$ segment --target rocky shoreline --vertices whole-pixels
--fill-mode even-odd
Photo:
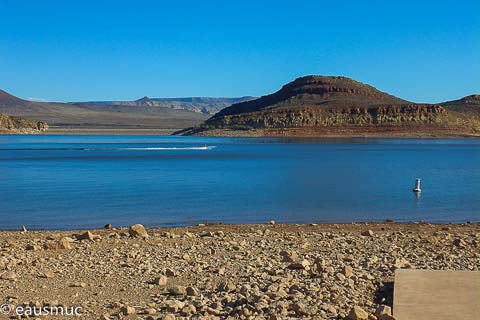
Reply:
[[[476,223],[442,225],[419,223],[277,225],[273,222],[260,225],[202,225],[191,227],[145,229],[140,225],[124,228],[112,228],[108,225],[102,230],[80,231],[0,231],[0,297],[7,311],[2,317],[21,318],[13,311],[18,307],[54,308],[80,306],[84,319],[178,319],[183,318],[206,319],[281,319],[297,318],[320,319],[395,319],[391,315],[394,273],[399,268],[442,270],[480,270],[480,224]],[[58,319],[63,317],[45,315],[44,319]]]

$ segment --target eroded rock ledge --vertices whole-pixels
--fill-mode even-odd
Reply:
[[[32,134],[44,132],[48,130],[48,124],[44,122],[32,120],[10,116],[4,114],[0,114],[0,134]]]

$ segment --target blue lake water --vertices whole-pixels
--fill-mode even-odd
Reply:
[[[399,221],[461,222],[480,220],[480,139],[287,139],[243,138],[164,137],[160,136],[0,136],[0,229],[17,229],[22,225],[35,229],[70,229],[100,227],[107,223],[122,226],[140,222],[147,226],[186,225],[204,221],[228,223],[253,223],[274,220],[284,223],[379,221],[389,218]],[[416,177],[422,178],[422,192],[418,197],[411,191]],[[206,145],[213,148],[198,148]]]

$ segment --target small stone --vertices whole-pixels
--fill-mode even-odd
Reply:
[[[73,241],[74,240],[67,237],[64,237],[57,241],[49,241],[44,244],[44,249],[49,250],[68,250],[72,249],[72,245],[71,244]]]
[[[203,232],[199,234],[199,237],[203,237],[201,238],[208,237],[214,237],[214,233],[212,232]]]
[[[17,275],[12,271],[7,271],[0,275],[0,279],[4,280],[15,281],[17,280]]]
[[[169,277],[175,277],[176,275],[176,274],[172,269],[168,268],[167,268],[165,272],[165,274]]]
[[[166,286],[168,281],[168,277],[164,276],[159,276],[161,277],[157,277],[154,281],[154,284],[162,286]]]
[[[344,282],[346,279],[345,275],[341,273],[337,273],[336,276],[336,277],[339,281]]]
[[[86,283],[81,282],[77,282],[72,284],[71,283],[70,287],[85,288],[87,286]]]
[[[361,308],[357,306],[356,306],[351,309],[349,314],[348,315],[348,319],[351,320],[367,320],[368,318],[368,313],[366,312]]]
[[[132,315],[136,313],[136,311],[134,307],[130,307],[126,306],[128,307],[122,307],[121,309],[121,313],[124,315]]]
[[[43,278],[54,278],[54,273],[51,271],[46,271],[42,273],[41,276]]]
[[[86,232],[80,235],[78,235],[75,237],[79,240],[85,240],[94,241],[94,236],[92,232],[88,231],[86,231]]]
[[[299,257],[297,253],[295,252],[291,252],[283,251],[281,252],[280,253],[281,258],[282,256],[281,262],[286,262],[293,263],[293,262],[298,260]]]
[[[353,271],[352,267],[348,266],[344,266],[342,271],[344,276],[348,278],[352,277],[353,275]]]
[[[466,245],[465,241],[463,239],[457,238],[458,239],[454,239],[453,244],[458,247],[465,247]]]
[[[270,226],[271,225],[275,225],[276,224],[275,220],[270,220],[272,221],[269,221]]]
[[[192,287],[190,286],[186,288],[186,292],[188,296],[196,296],[200,293],[199,292],[195,287]]]
[[[220,284],[217,289],[217,292],[232,292],[236,290],[236,286],[231,282],[228,281],[220,283]]]
[[[145,313],[150,315],[158,313],[156,312],[158,311],[154,308],[149,308],[145,310]]]
[[[310,265],[309,261],[307,260],[302,260],[302,261],[290,264],[288,267],[289,269],[298,270],[302,270],[307,269]]]
[[[41,249],[41,247],[37,245],[34,245],[30,244],[26,246],[26,250],[31,251],[37,251]]]
[[[410,262],[403,258],[397,258],[395,261],[394,265],[391,268],[392,272],[393,271],[397,269],[409,269],[413,268],[412,264]]]
[[[175,300],[170,300],[166,302],[167,311],[169,312],[173,312],[175,313],[182,309],[185,305],[185,303],[181,301]]]
[[[129,232],[130,236],[135,237],[143,238],[144,239],[148,238],[148,234],[144,226],[140,224],[134,224],[136,225],[132,225],[129,229]]]
[[[181,310],[182,315],[187,316],[191,314],[193,314],[197,311],[194,305],[188,305],[184,307]]]
[[[180,286],[176,285],[178,286],[173,286],[169,288],[168,287],[168,292],[172,295],[186,295],[187,293],[186,288],[182,286]]]
[[[374,314],[379,318],[383,315],[391,315],[391,307],[384,305],[380,305],[376,310]]]
[[[106,224],[105,226],[104,224],[104,229],[109,230],[113,229],[113,228],[112,224]]]
[[[361,234],[362,236],[373,237],[374,235],[373,231],[371,230],[365,230],[367,231],[363,231]]]

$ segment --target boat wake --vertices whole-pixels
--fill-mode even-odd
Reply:
[[[217,146],[199,146],[197,147],[117,147],[113,148],[105,147],[106,148],[100,147],[95,147],[91,148],[87,147],[78,148],[72,147],[74,148],[26,148],[4,149],[0,149],[0,151],[161,151],[176,150],[180,151],[185,150],[212,150]]]

